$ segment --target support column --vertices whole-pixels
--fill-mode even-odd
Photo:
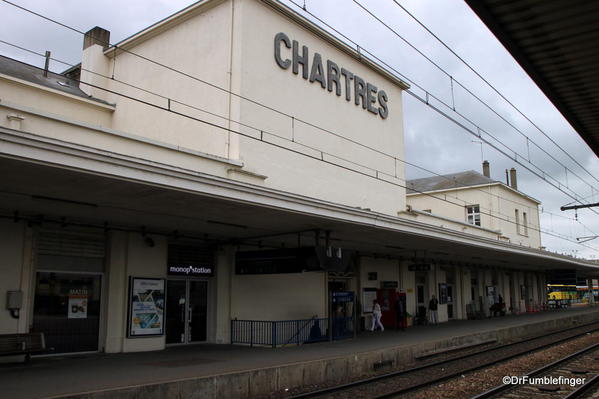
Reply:
[[[531,298],[532,296],[532,302],[530,305],[533,310],[533,311],[537,309],[538,309],[539,301],[539,296],[538,281],[537,274],[533,272],[531,272],[531,277],[532,293]]]
[[[127,232],[111,231],[109,238],[109,255],[106,266],[106,274],[105,283],[107,287],[102,291],[106,294],[105,306],[104,311],[106,315],[106,327],[104,348],[106,353],[116,353],[123,352],[123,343],[125,338],[126,328],[127,295],[128,291],[126,270],[127,260],[128,236]]]
[[[232,278],[234,273],[235,253],[235,247],[229,245],[219,247],[217,253],[216,278],[215,333],[215,343],[230,343],[231,303],[231,290]]]

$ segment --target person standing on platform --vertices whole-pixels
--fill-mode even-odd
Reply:
[[[382,332],[383,330],[384,332],[384,327],[381,322],[381,318],[382,314],[381,308],[377,300],[373,300],[373,314],[371,331],[374,331],[377,326],[379,326]]]
[[[437,324],[438,322],[438,300],[437,300],[435,295],[433,294],[431,299],[429,302],[429,308],[431,323],[433,324]]]

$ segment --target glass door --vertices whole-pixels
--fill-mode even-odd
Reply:
[[[166,327],[166,344],[176,344],[207,341],[207,282],[199,280],[167,280]]]
[[[186,342],[185,337],[186,308],[187,299],[186,290],[186,280],[167,280],[166,305],[166,322],[165,326],[166,330],[166,344],[182,343]]]
[[[101,275],[78,273],[46,272],[41,271],[36,274],[33,322],[33,331],[44,333],[47,348],[53,348],[54,353],[98,351],[101,290]]]
[[[206,341],[207,337],[207,281],[201,281],[189,280],[189,306],[188,311],[189,321],[188,342],[199,342]]]

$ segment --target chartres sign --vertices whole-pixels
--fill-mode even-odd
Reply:
[[[167,275],[189,276],[192,277],[192,276],[201,277],[213,276],[214,272],[213,267],[209,266],[204,266],[182,265],[168,265]]]
[[[335,89],[335,94],[340,97],[344,91],[346,101],[354,101],[355,105],[360,105],[366,110],[384,119],[388,117],[389,111],[387,103],[388,99],[386,92],[367,82],[359,76],[329,60],[323,63],[322,56],[318,53],[314,53],[310,64],[309,50],[307,46],[301,45],[301,55],[299,43],[295,40],[291,40],[286,34],[281,32],[276,34],[274,40],[274,57],[277,64],[283,69],[287,69],[291,67],[294,74],[299,74],[299,67],[302,66],[302,77],[312,83],[317,82],[331,93]],[[283,46],[291,50],[290,54],[283,56],[282,51]]]

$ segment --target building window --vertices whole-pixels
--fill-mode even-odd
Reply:
[[[467,222],[472,225],[481,226],[480,211],[480,206],[478,205],[469,205],[471,206],[466,206],[467,216]]]
[[[519,211],[517,208],[515,211],[515,218],[516,228],[517,234],[520,234],[520,224]]]
[[[527,213],[525,212],[523,212],[523,234],[527,236],[528,234],[527,217]]]

